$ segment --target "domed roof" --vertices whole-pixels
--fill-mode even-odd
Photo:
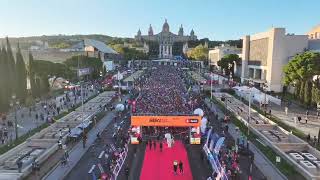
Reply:
[[[190,33],[191,36],[195,35],[194,34],[194,30],[192,29]]]
[[[169,24],[167,23],[167,19],[165,19],[165,24],[164,22],[162,31],[165,32],[169,32]]]

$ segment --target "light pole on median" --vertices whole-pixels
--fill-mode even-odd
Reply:
[[[210,76],[210,91],[211,93],[210,96],[211,101],[213,96],[212,90],[213,92],[213,84],[212,86],[213,75],[211,71]]]
[[[12,100],[10,104],[10,105],[14,110],[14,120],[15,128],[14,126],[15,132],[15,134],[16,138],[14,139],[18,139],[18,131],[17,116],[17,107],[20,103],[19,100],[16,99],[16,95],[14,93],[11,98],[12,98]]]
[[[264,114],[266,117],[267,107],[266,98],[266,94],[268,89],[268,85],[266,80],[263,84],[264,96]]]
[[[250,130],[249,129],[251,117],[251,95],[252,97],[251,89],[253,85],[253,83],[252,79],[249,79],[249,103],[248,118],[248,128],[247,126],[248,130],[247,128],[247,134],[249,138],[249,134]]]

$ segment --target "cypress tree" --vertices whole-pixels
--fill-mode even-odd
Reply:
[[[16,75],[15,66],[15,62],[12,51],[10,43],[8,37],[6,37],[7,49],[7,53],[8,70],[8,76],[9,82],[7,88],[8,86],[9,94],[10,94],[9,97],[11,97],[11,95],[16,94]]]
[[[40,77],[40,91],[41,95],[43,95],[49,92],[50,85],[48,79],[48,77],[44,75]]]
[[[16,88],[17,98],[24,102],[27,96],[27,75],[26,70],[25,63],[23,59],[19,45],[18,43],[18,50],[16,54]]]
[[[5,47],[3,46],[1,51],[2,63],[3,64],[2,69],[2,82],[3,86],[0,87],[2,90],[2,98],[3,104],[2,102],[3,107],[2,107],[4,111],[8,110],[9,106],[9,100],[11,96],[10,89],[10,81],[8,76],[10,75],[9,72],[9,65],[8,61],[7,54]]]
[[[38,96],[37,89],[38,88],[36,82],[35,77],[34,62],[33,57],[31,53],[29,53],[29,67],[28,65],[29,77],[30,83],[31,93],[34,98]]]
[[[3,74],[4,72],[4,67],[2,53],[2,49],[0,49],[0,112],[4,112],[5,110],[5,99],[4,101],[5,96],[4,92],[5,88],[4,79],[5,75]]]
[[[36,77],[34,83],[35,81],[34,88],[35,97],[40,97],[41,95],[40,87],[41,85],[40,79],[41,80],[39,77]]]

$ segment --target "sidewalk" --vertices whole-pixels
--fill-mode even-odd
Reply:
[[[251,143],[249,147],[249,148],[254,154],[254,163],[259,169],[267,178],[267,179],[274,180],[274,179],[279,180],[287,180],[287,178],[270,162],[268,158],[263,155],[259,150],[259,149],[254,146],[255,145]],[[208,99],[205,100],[205,101],[208,107],[210,107],[211,111],[216,112],[217,112],[219,117],[223,117],[225,115],[224,114],[214,103],[210,103]],[[236,139],[240,138],[240,134],[236,132],[236,126],[233,124],[228,124],[229,128],[229,134],[235,139]]]
[[[314,136],[318,137],[318,134],[320,126],[320,116],[318,120],[315,113],[317,112],[309,110],[308,120],[306,124],[305,118],[306,120],[306,109],[299,106],[295,104],[291,104],[288,108],[288,114],[286,115],[285,111],[285,107],[274,104],[273,104],[269,106],[268,105],[268,110],[271,109],[271,114],[279,119],[280,119],[288,125],[296,128],[300,130],[307,136],[310,132],[310,136],[313,138]],[[294,121],[294,117],[298,117],[299,115],[302,119],[300,123],[298,120]]]
[[[88,132],[87,139],[86,147],[84,149],[83,146],[82,141],[80,141],[74,146],[69,154],[69,161],[67,165],[63,167],[59,163],[54,167],[52,171],[48,172],[47,175],[42,178],[42,179],[47,180],[63,180],[77,164],[85,153],[87,152],[91,145],[95,143],[97,133],[100,132],[108,126],[112,121],[115,116],[115,112],[113,111],[112,111],[106,114],[106,116],[100,120],[96,126]],[[125,98],[122,98],[122,101],[126,100],[126,96]],[[120,102],[118,102],[113,103],[116,104]]]

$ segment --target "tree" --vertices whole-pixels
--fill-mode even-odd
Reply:
[[[75,70],[75,71],[79,68],[89,68],[91,69],[91,73],[90,77],[93,79],[95,79],[99,77],[103,67],[103,64],[101,60],[97,58],[92,57],[80,56],[73,56],[65,61],[64,63],[68,69]]]
[[[50,88],[49,82],[48,79],[48,75],[47,77],[45,76],[41,76],[40,79],[40,83],[39,81],[40,87],[40,89],[39,87],[41,95],[43,95],[49,92]]]
[[[33,57],[31,53],[29,53],[29,61],[28,65],[29,64],[28,68],[29,74],[28,72],[29,76],[31,91],[31,93],[33,97],[37,97],[37,88],[38,88],[35,81],[35,75],[34,62]]]
[[[236,54],[229,54],[227,55],[226,55],[217,62],[218,66],[220,66],[222,70],[223,69],[224,69],[226,73],[226,75],[229,75],[231,70],[232,74],[234,71],[234,65],[235,63],[239,63],[241,60],[241,58]],[[234,75],[233,73],[232,75]]]
[[[312,103],[316,103],[312,97],[315,97],[319,95],[314,94],[320,92],[317,90],[319,87],[318,83],[313,80],[316,75],[317,77],[320,73],[320,53],[310,52],[304,52],[304,53],[296,55],[283,69],[285,75],[283,81],[286,86],[291,85],[296,87],[296,96],[298,96],[301,102],[308,106]]]
[[[9,90],[10,94],[9,96],[11,97],[11,95],[16,94],[16,91],[17,89],[15,85],[16,85],[16,76],[15,63],[15,59],[14,59],[10,43],[8,37],[6,37],[7,51],[6,56],[8,65],[7,68],[8,68],[8,72],[7,76],[9,81],[6,87],[8,87],[8,92]]]
[[[5,66],[6,68],[6,66],[4,58],[4,49],[0,49],[0,87],[6,87],[6,74],[4,73],[7,73]],[[0,88],[0,112],[2,112],[6,111],[8,103],[7,92],[7,88]]]
[[[308,106],[312,105],[311,104],[311,100],[312,94],[311,96],[312,90],[312,82],[308,81],[305,83],[304,97],[303,100],[304,100],[304,104]]]
[[[16,90],[17,98],[21,100],[23,103],[26,98],[27,96],[27,75],[26,70],[25,63],[22,56],[21,51],[18,44],[18,50],[16,54]]]
[[[124,45],[122,44],[116,44],[112,45],[112,48],[120,54],[122,55],[124,60],[141,59],[149,59],[148,55],[147,54],[139,50],[137,50],[134,48],[124,47]],[[149,55],[151,56],[155,55],[154,54],[153,50],[148,52],[150,53]],[[149,47],[150,49],[150,46]]]
[[[207,60],[208,58],[208,48],[204,46],[201,44],[199,45],[187,52],[187,55],[189,59],[200,60]]]
[[[104,77],[107,73],[106,66],[103,66],[102,76],[103,75]]]

